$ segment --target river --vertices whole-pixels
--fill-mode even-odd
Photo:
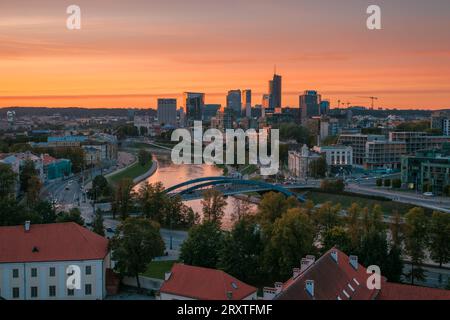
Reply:
[[[162,152],[156,152],[152,148],[152,152],[158,163],[158,170],[150,177],[136,186],[134,190],[138,190],[141,184],[147,182],[152,183],[161,182],[166,188],[192,179],[211,176],[222,176],[222,170],[214,166],[204,164],[200,165],[176,165],[171,161],[170,154]],[[232,225],[232,214],[234,207],[234,197],[227,197],[227,205],[225,209],[225,214],[222,221],[222,225],[224,229],[229,229]],[[192,200],[190,201],[186,201],[184,202],[202,217],[202,211],[201,200]]]

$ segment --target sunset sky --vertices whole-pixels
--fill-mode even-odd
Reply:
[[[276,0],[69,0],[10,1],[0,0],[0,106],[156,107],[156,97],[180,97],[183,91],[205,91],[207,103],[225,103],[226,92],[231,89],[253,89],[253,103],[260,103],[275,65],[283,78],[283,105],[298,107],[298,94],[309,89],[317,90],[335,106],[338,99],[356,105],[370,105],[370,100],[359,96],[379,96],[378,106],[393,108],[450,108],[450,0]],[[379,4],[382,10],[382,30],[372,32],[366,28],[366,10],[369,4]],[[80,5],[82,12],[82,30],[66,30],[66,7],[72,4]]]

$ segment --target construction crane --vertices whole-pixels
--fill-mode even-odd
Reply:
[[[371,99],[371,110],[374,110],[374,100],[378,100],[378,97],[370,96],[361,96],[358,98],[366,98]]]

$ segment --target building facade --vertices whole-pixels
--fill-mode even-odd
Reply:
[[[296,151],[289,151],[288,156],[288,166],[291,176],[302,179],[307,179],[309,176],[309,169],[310,163],[321,158],[321,155],[315,152],[311,152],[308,147],[304,144],[300,152]]]
[[[163,125],[167,125],[176,126],[177,124],[177,100],[175,99],[158,99],[157,102],[158,105],[157,110],[157,115],[159,124]]]
[[[186,112],[186,116],[188,124],[188,125],[192,125],[194,120],[195,121],[201,121],[202,119],[202,115],[204,107],[205,95],[204,93],[203,93],[184,92],[184,99]]]
[[[320,116],[320,109],[321,97],[316,91],[308,90],[304,92],[304,94],[299,96],[300,121],[301,124],[306,123],[307,119],[316,116]]]
[[[242,108],[242,99],[241,90],[237,89],[239,90],[232,90],[228,91],[227,98],[227,103],[226,107],[231,110],[232,110],[236,118],[238,118],[241,116]]]

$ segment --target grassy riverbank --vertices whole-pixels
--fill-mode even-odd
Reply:
[[[166,260],[164,261],[153,261],[148,265],[147,269],[142,275],[147,277],[159,279],[164,280],[165,274],[165,272],[169,272],[170,271],[172,267],[177,261],[171,260]]]
[[[145,165],[141,165],[138,161],[126,169],[122,171],[112,175],[108,177],[108,181],[113,184],[116,184],[123,179],[126,178],[134,179],[146,173],[152,167],[153,161],[148,161]]]

